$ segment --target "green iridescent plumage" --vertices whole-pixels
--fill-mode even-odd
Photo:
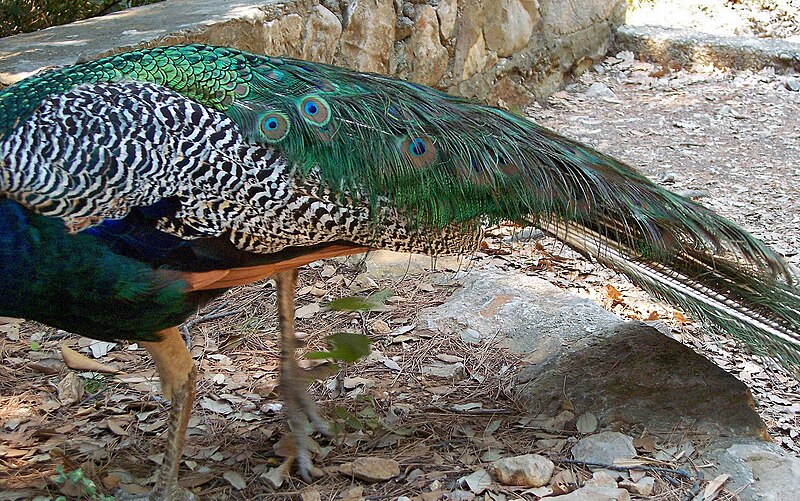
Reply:
[[[794,276],[780,256],[736,225],[693,202],[657,186],[629,166],[506,111],[471,103],[410,82],[302,61],[258,56],[230,49],[193,45],[140,50],[45,73],[0,93],[0,136],[8,132],[16,121],[29,115],[45,95],[62,92],[81,83],[133,79],[161,84],[231,117],[250,142],[275,146],[304,173],[318,167],[325,184],[334,191],[373,204],[387,198],[411,216],[419,227],[441,227],[455,223],[474,224],[480,218],[530,221],[596,257],[610,262],[655,292],[736,333],[756,347],[774,346],[783,360],[800,365],[800,320]],[[702,295],[719,295],[740,305],[727,313],[702,301]],[[627,263],[658,269],[663,277],[648,279]],[[764,316],[771,328],[752,324],[738,316]]]

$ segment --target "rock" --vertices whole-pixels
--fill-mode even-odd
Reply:
[[[483,3],[479,0],[463,0],[462,12],[459,21],[455,52],[453,73],[456,80],[465,80],[485,69],[487,60],[486,47],[482,26],[483,18]]]
[[[618,432],[603,432],[580,439],[572,449],[572,455],[575,460],[582,461],[589,463],[609,464],[613,464],[615,460],[630,459],[636,455],[636,451],[633,445],[633,438]],[[593,470],[597,468],[589,466]]]
[[[316,5],[309,16],[305,26],[305,38],[303,44],[303,58],[309,60],[327,63],[332,63],[335,57],[338,45],[342,32],[342,26],[335,14],[325,7],[321,5]]]
[[[501,459],[493,462],[493,475],[497,481],[505,485],[521,486],[528,487],[540,487],[547,484],[552,476],[555,466],[552,461],[543,456],[535,454],[524,455]]]
[[[450,379],[463,376],[465,372],[465,368],[464,364],[460,362],[451,364],[436,361],[432,365],[424,366],[419,370],[421,374]]]
[[[714,445],[711,451],[701,453],[700,458],[706,462],[714,465],[705,471],[705,477],[709,479],[724,473],[732,475],[726,486],[730,490],[738,493],[737,497],[742,501],[780,501],[792,499],[800,499],[800,458],[793,456],[772,443],[751,439],[729,439]]]
[[[414,23],[409,17],[401,16],[397,18],[396,24],[395,35],[395,40],[399,41],[408,38],[414,31]]]
[[[340,50],[338,63],[360,71],[384,73],[388,72],[388,63],[395,38],[395,13],[392,0],[353,0],[348,5],[344,17],[345,21],[340,42]]]
[[[796,92],[800,92],[800,79],[791,76],[786,79],[785,85],[787,89]]]
[[[617,488],[617,482],[615,478],[605,471],[601,470],[593,472],[592,478],[588,480],[585,484],[586,486],[601,487],[606,487]]]
[[[435,85],[443,76],[447,69],[449,56],[447,51],[440,43],[438,18],[433,7],[429,5],[420,5],[416,10],[416,16],[414,20],[415,31],[406,41],[404,45],[406,62],[405,69],[398,72],[399,77],[428,85]]]
[[[458,11],[457,0],[441,0],[439,4],[436,7],[436,11],[439,22],[441,37],[446,40],[450,39],[454,34]]]
[[[589,433],[593,433],[597,430],[599,423],[597,417],[593,414],[588,412],[579,416],[576,420],[576,428],[578,432],[585,434]]]
[[[487,100],[489,104],[509,109],[521,110],[533,101],[534,97],[532,93],[524,86],[518,83],[510,76],[505,76],[498,80],[489,93]]]
[[[534,25],[538,22],[538,11],[535,7],[535,0],[526,0],[527,9],[520,0],[496,0],[485,3],[484,11],[483,34],[488,48],[495,51],[499,57],[506,57],[520,50],[526,46],[533,32]],[[532,17],[532,12],[536,17]]]
[[[600,20],[608,20],[615,25],[620,25],[624,20],[626,2],[622,1],[612,2],[600,0],[539,0],[540,10],[544,26],[546,32],[551,32],[557,35],[569,35],[589,28]]]
[[[604,84],[600,82],[595,82],[589,87],[585,93],[586,96],[591,98],[610,99],[617,99],[617,97],[609,87]]]
[[[353,256],[342,260],[349,263],[359,263],[364,261],[366,265],[365,275],[377,280],[389,278],[397,278],[417,273],[427,273],[433,270],[460,270],[465,264],[461,258],[448,256],[433,259],[429,256],[421,254],[412,254],[389,251],[377,251],[368,255],[365,261],[363,256]]]
[[[559,432],[567,429],[569,424],[575,419],[575,415],[572,411],[568,410],[564,410],[554,417],[549,419],[543,423],[543,428],[547,430]]]
[[[264,52],[271,55],[280,56],[301,57],[303,54],[302,44],[304,27],[303,19],[300,15],[293,13],[276,20],[267,22],[263,24]]]
[[[641,60],[656,61],[668,61],[672,64],[686,67],[698,64],[742,70],[758,70],[767,67],[800,69],[800,48],[797,43],[779,39],[759,38],[744,36],[729,37],[717,36],[688,29],[654,26],[637,26],[625,24],[617,30],[616,46],[621,49],[632,50]],[[656,39],[659,43],[651,43]]]
[[[645,477],[637,482],[628,482],[624,481],[619,483],[619,487],[625,489],[632,494],[644,497],[650,496],[653,492],[655,483],[655,479],[652,477]]]
[[[536,277],[516,274],[512,276],[490,269],[473,269],[463,277],[464,286],[458,289],[442,305],[419,312],[418,324],[435,330],[452,331],[455,336],[465,329],[470,328],[482,333],[498,333],[504,345],[519,353],[524,353],[528,362],[535,363],[547,359],[551,355],[560,353],[565,345],[572,345],[587,337],[587,332],[600,331],[605,327],[619,323],[619,318],[588,300],[564,291],[544,280]],[[403,261],[398,261],[392,265],[376,263],[375,273],[387,276],[391,270],[402,275],[408,266],[409,259],[406,254]],[[547,415],[554,416],[561,411],[559,402],[558,407],[548,410]],[[385,261],[397,255],[376,254],[376,258]],[[375,277],[372,268],[368,260],[368,274]],[[451,328],[451,324],[457,324],[458,329]]]
[[[624,489],[619,488],[586,486],[578,489],[568,494],[545,498],[549,501],[630,501],[630,494]]]
[[[652,430],[683,430],[725,436],[738,435],[767,438],[766,427],[756,411],[750,390],[734,377],[689,348],[642,323],[633,322],[610,327],[576,340],[568,347],[556,347],[533,335],[527,347],[506,342],[508,346],[523,348],[537,359],[545,352],[549,353],[542,362],[522,368],[516,389],[524,398],[527,394],[535,411],[551,415],[558,412],[565,397],[581,412],[591,412],[603,423],[615,423],[625,426],[640,426]],[[500,318],[495,321],[500,325],[508,320]],[[566,315],[560,311],[556,315]]]
[[[399,463],[392,459],[373,457],[361,457],[356,459],[351,463],[346,463],[340,466],[340,472],[345,475],[354,477],[367,482],[379,482],[388,480],[400,475]]]

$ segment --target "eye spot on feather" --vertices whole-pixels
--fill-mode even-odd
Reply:
[[[416,137],[407,137],[401,144],[401,151],[411,162],[414,166],[419,168],[432,165],[436,161],[437,155],[435,146],[429,137],[418,136]]]
[[[426,147],[425,141],[420,138],[417,138],[410,142],[409,149],[411,155],[417,157],[425,154],[427,150],[427,145]]]
[[[326,126],[329,122],[331,117],[331,112],[327,103],[322,99],[317,96],[312,95],[304,98],[299,105],[299,110],[301,114],[308,123],[320,127]]]
[[[260,122],[260,130],[264,139],[269,143],[277,143],[284,139],[288,134],[290,127],[290,122],[288,118],[285,114],[278,112],[272,112],[265,115]]]

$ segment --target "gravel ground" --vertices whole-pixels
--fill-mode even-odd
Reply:
[[[800,43],[800,0],[633,0],[634,7],[628,11],[627,22],[634,25],[668,25],[723,36],[744,35],[786,39]]]

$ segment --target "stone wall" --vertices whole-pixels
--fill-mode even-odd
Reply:
[[[494,104],[516,107],[526,104],[532,97],[543,98],[558,89],[568,77],[581,72],[607,53],[615,29],[623,21],[626,0],[298,0],[281,2],[264,0],[251,4],[233,4],[216,0],[169,0],[158,4],[29,34],[0,39],[0,82],[8,84],[44,66],[71,64],[78,57],[93,57],[133,47],[196,41],[231,46],[259,53],[288,56],[336,64],[363,71],[386,73]]]

